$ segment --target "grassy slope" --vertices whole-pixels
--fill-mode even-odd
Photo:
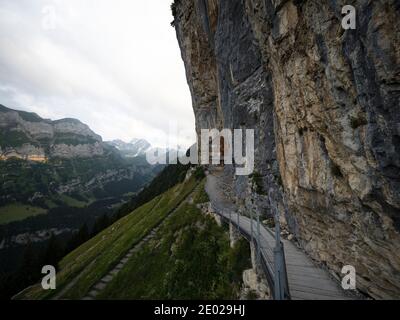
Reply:
[[[140,251],[133,255],[125,266],[100,294],[99,299],[236,299],[240,288],[241,278],[243,270],[251,266],[249,259],[249,246],[244,240],[239,242],[235,248],[230,248],[228,235],[223,228],[218,226],[213,218],[209,216],[204,216],[196,206],[196,200],[206,199],[205,194],[200,187],[193,196],[194,203],[185,203],[168,218],[158,231],[154,239],[147,243]]]
[[[47,210],[42,208],[36,207],[31,206],[23,204],[12,204],[1,207],[0,208],[0,224],[6,224],[15,221],[19,221],[29,217],[41,214],[46,214]]]
[[[74,280],[76,276],[80,275],[79,281],[62,296],[62,298],[77,299],[82,298],[90,288],[94,284],[112,267],[117,264],[119,260],[134,244],[138,242],[150,231],[165,218],[172,209],[173,209],[192,191],[196,184],[195,179],[191,179],[183,184],[178,185],[161,195],[130,213],[78,248],[65,257],[60,263],[60,269],[57,275],[57,290],[51,291],[43,291],[39,285],[33,286],[19,295],[18,298],[35,299],[50,298],[58,293],[69,283]]]
[[[63,259],[57,277],[57,291],[43,291],[38,285],[27,289],[17,297],[24,299],[48,299],[63,291],[61,298],[78,299],[84,297],[92,286],[117,264],[127,251],[137,243],[167,216],[153,240],[146,243],[141,250],[133,255],[125,266],[97,298],[104,299],[155,299],[159,298],[178,299],[233,299],[237,297],[242,271],[250,266],[248,244],[243,240],[234,248],[230,249],[228,236],[224,229],[218,226],[212,218],[202,215],[195,204],[209,201],[204,191],[204,180],[191,196],[192,201],[181,203],[199,183],[195,179],[191,179],[175,187],[135,210],[77,249]],[[177,208],[172,214],[168,216],[173,208]],[[71,285],[65,290],[67,284]],[[78,275],[78,280],[74,282]]]

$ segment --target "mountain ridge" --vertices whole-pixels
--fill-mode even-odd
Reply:
[[[12,158],[18,158],[31,161],[44,162],[51,158],[88,158],[96,156],[102,156],[113,150],[103,143],[101,136],[92,131],[89,126],[77,119],[71,118],[65,118],[56,120],[44,119],[34,113],[18,110],[11,109],[1,105],[0,114],[0,159],[5,160]]]
[[[141,152],[128,159],[117,148],[103,141],[101,136],[97,134],[87,125],[75,118],[65,118],[56,120],[44,119],[34,113],[11,109],[0,104],[0,170],[3,174],[3,183],[0,187],[0,205],[8,204],[14,201],[36,202],[41,198],[51,195],[72,194],[79,193],[91,197],[92,192],[102,194],[97,191],[110,184],[119,184],[118,190],[129,192],[129,180],[136,189],[142,182],[148,182],[146,177],[153,177],[153,169],[159,170],[147,163]]]
[[[116,139],[111,141],[106,141],[105,143],[118,149],[121,154],[126,157],[134,157],[144,155],[152,147],[151,145],[147,140],[134,138],[130,142],[126,142],[120,139]]]

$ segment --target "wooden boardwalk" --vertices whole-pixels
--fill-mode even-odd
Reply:
[[[284,246],[289,289],[292,300],[344,300],[351,299],[350,295],[346,295],[338,282],[331,277],[328,272],[317,265],[302,251],[291,242],[287,240],[282,240]],[[250,235],[253,222],[253,233],[255,236],[256,230],[256,221],[252,220],[246,216],[238,215],[235,206],[226,198],[221,190],[218,186],[218,177],[210,174],[207,177],[206,189],[213,207],[217,212],[227,220],[232,222],[240,228],[244,232]],[[275,246],[275,240],[273,232],[261,224],[260,229],[261,254],[273,273],[273,249]]]

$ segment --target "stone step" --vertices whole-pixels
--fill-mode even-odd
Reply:
[[[94,287],[95,290],[100,291],[104,289],[107,285],[106,283],[102,282],[98,282]]]
[[[90,297],[96,297],[98,295],[99,291],[93,289],[93,290],[90,291],[88,295]]]
[[[108,283],[112,281],[113,277],[114,276],[110,274],[106,276],[102,279],[103,282]]]
[[[119,273],[120,269],[119,270],[115,268],[109,272],[111,273],[109,274],[115,275]]]
[[[129,260],[129,257],[126,257],[122,259],[121,262],[122,263],[125,265]]]

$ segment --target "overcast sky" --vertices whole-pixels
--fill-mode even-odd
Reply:
[[[181,144],[189,145],[195,141],[194,122],[189,90],[186,82],[184,68],[174,30],[171,26],[170,0],[0,0],[0,103],[11,108],[32,111],[46,118],[56,119],[70,117],[76,118],[87,124],[106,140],[119,138],[128,141],[133,138],[145,138],[155,145],[162,146],[171,126],[179,125],[179,134]]]

